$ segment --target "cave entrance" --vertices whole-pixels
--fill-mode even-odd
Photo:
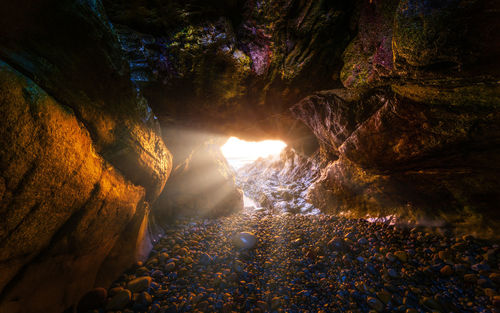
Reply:
[[[259,158],[266,158],[279,156],[280,152],[287,146],[285,142],[278,140],[267,140],[256,142],[245,141],[235,137],[230,137],[225,144],[221,147],[222,153],[232,167],[236,171],[245,165],[255,162]]]
[[[260,158],[269,159],[279,158],[279,155],[283,149],[287,146],[285,142],[278,140],[267,140],[256,142],[245,141],[235,137],[230,137],[225,144],[221,147],[221,151],[231,167],[233,168],[236,173],[238,182],[238,179],[239,170],[243,169],[246,166],[250,166]],[[244,186],[239,186],[243,188],[244,194],[244,207],[259,207],[256,201],[249,196],[251,194],[250,190],[245,190]]]

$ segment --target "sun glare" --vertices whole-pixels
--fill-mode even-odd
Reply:
[[[231,137],[221,148],[223,154],[232,166],[237,169],[244,165],[252,162],[261,157],[267,157],[273,155],[277,155],[287,146],[283,141],[275,140],[268,140],[257,142],[249,142],[241,140],[235,137]]]

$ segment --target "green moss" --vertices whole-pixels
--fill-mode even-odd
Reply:
[[[346,49],[343,56],[344,64],[340,73],[340,78],[343,84],[347,88],[364,88],[370,86],[373,81],[373,69],[369,61],[370,56],[363,52],[359,38],[357,36],[349,45]]]

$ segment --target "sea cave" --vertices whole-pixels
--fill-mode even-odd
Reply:
[[[134,0],[4,0],[0,2],[0,313],[36,313],[325,312],[500,312],[500,13],[498,0]]]

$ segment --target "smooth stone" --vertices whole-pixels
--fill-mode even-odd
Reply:
[[[386,254],[385,258],[390,262],[395,262],[397,258],[396,259],[395,255],[389,252],[389,253]]]
[[[495,283],[500,285],[500,273],[491,273],[489,276],[490,280],[494,282]]]
[[[464,281],[467,283],[476,283],[478,278],[477,277],[475,274],[465,274],[464,277]]]
[[[442,268],[441,269],[440,271],[441,275],[446,276],[451,276],[453,274],[453,270],[451,266],[449,265],[447,265]]]
[[[154,303],[153,305],[152,303],[151,310],[150,309],[149,313],[159,313],[161,311],[161,307],[160,304],[156,303]]]
[[[493,299],[493,305],[498,308],[500,309],[500,296],[494,296]]]
[[[142,276],[148,276],[149,271],[148,268],[144,267],[139,267],[135,272],[137,277]]]
[[[199,260],[199,263],[203,265],[207,265],[211,264],[213,260],[211,256],[206,253],[202,253]]]
[[[362,239],[361,237],[358,241],[358,244],[363,245],[364,245],[368,244],[368,240],[367,239],[363,237]]]
[[[281,298],[277,297],[275,297],[271,299],[271,309],[274,310],[278,309],[281,305]]]
[[[145,292],[140,293],[140,294],[137,300],[138,300],[139,303],[144,305],[147,306],[151,304],[152,303],[152,299],[151,295],[147,292],[143,291]]]
[[[483,290],[484,294],[489,297],[492,298],[497,295],[497,293],[494,289],[490,288],[486,288],[484,289]]]
[[[381,301],[376,298],[372,297],[368,297],[367,300],[367,302],[370,307],[378,312],[382,312],[383,311],[385,306],[384,305]]]
[[[406,263],[408,259],[408,256],[406,252],[404,251],[396,251],[394,254],[395,257],[401,262]]]
[[[152,277],[156,279],[160,279],[164,276],[163,272],[159,270],[155,270],[151,275]]]
[[[119,287],[115,287],[110,289],[108,293],[109,296],[112,297],[125,288],[121,287],[120,285]]]
[[[392,278],[398,278],[399,276],[399,275],[396,270],[395,270],[391,268],[392,269],[388,269],[388,275]]]
[[[165,262],[169,257],[169,255],[165,252],[164,252],[160,254],[159,259],[161,263],[165,263]]]
[[[132,298],[132,294],[130,290],[124,289],[123,289],[110,299],[106,307],[106,310],[110,311],[111,310],[121,310],[125,308],[130,302]]]
[[[441,311],[442,309],[440,304],[434,299],[430,297],[424,297],[422,300],[423,305],[427,306],[428,308],[437,310]]]
[[[170,262],[166,264],[164,268],[166,272],[170,272],[174,270],[175,268],[175,264],[174,262]]]
[[[251,249],[255,246],[257,242],[257,238],[256,237],[253,233],[247,232],[240,232],[233,237],[233,242],[236,247],[241,249],[245,249],[247,250]]]
[[[377,297],[386,305],[391,300],[392,296],[388,291],[384,290],[381,291],[376,293]]]
[[[130,281],[127,284],[127,289],[135,293],[144,291],[148,289],[151,283],[152,279],[151,277],[147,276],[143,277],[140,277]]]

